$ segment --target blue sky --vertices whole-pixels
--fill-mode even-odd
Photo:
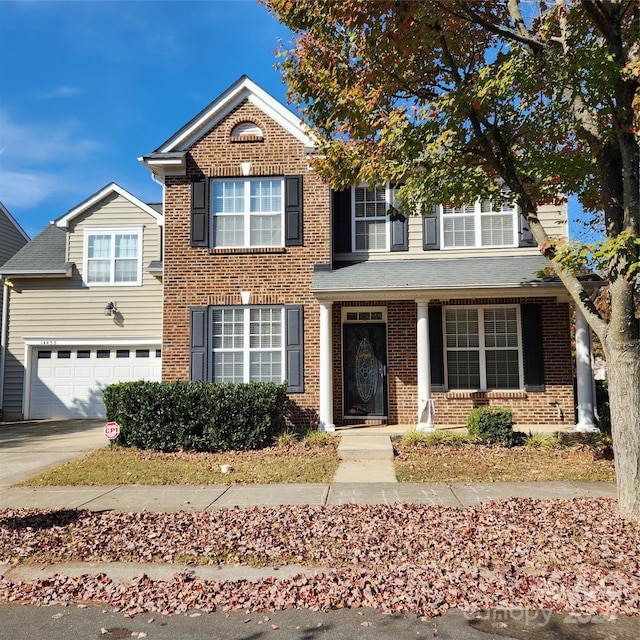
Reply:
[[[0,0],[0,200],[31,238],[49,223],[112,181],[147,202],[160,202],[161,192],[137,157],[152,152],[244,73],[280,101],[285,102],[285,85],[274,67],[279,38],[288,41],[288,32],[255,0],[138,0],[14,1]]]
[[[244,73],[283,103],[286,88],[275,66],[279,39],[289,41],[289,32],[255,0],[0,0],[0,199],[31,238],[50,221],[62,215],[113,180],[145,202],[160,202],[161,190],[136,158],[153,151]],[[579,207],[571,206],[574,218]]]

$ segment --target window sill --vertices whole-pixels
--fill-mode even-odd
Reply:
[[[239,247],[237,248],[213,248],[209,249],[210,255],[241,255],[264,254],[282,254],[286,253],[286,247],[263,247],[259,248],[243,247]]]
[[[448,399],[510,399],[527,398],[528,396],[527,391],[515,390],[510,391],[506,390],[507,391],[451,391],[445,392]]]

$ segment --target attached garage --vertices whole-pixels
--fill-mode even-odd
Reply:
[[[27,375],[30,380],[27,385],[29,396],[25,405],[29,407],[29,419],[61,418],[105,418],[105,413],[102,394],[105,387],[112,383],[140,380],[161,381],[161,350],[159,344],[116,344],[110,345],[62,344],[52,339],[45,344],[37,344],[30,347],[29,369]]]

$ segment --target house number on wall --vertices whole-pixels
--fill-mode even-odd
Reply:
[[[42,345],[56,345],[58,341],[54,340],[41,340],[40,343]]]

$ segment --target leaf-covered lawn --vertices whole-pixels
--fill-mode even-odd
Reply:
[[[399,443],[395,446],[397,454],[395,461],[398,480],[404,482],[481,482],[502,481],[506,482],[529,481],[596,481],[615,482],[614,462],[603,457],[601,450],[583,449],[550,450],[528,449],[522,447],[510,448],[465,445],[461,446],[417,447],[406,447]]]
[[[414,504],[257,507],[167,514],[72,511],[0,510],[0,563],[84,561],[179,562],[278,565],[289,564],[327,568],[318,575],[299,575],[291,578],[250,581],[207,581],[189,573],[178,573],[170,581],[154,581],[142,575],[131,584],[116,583],[103,574],[71,578],[62,576],[19,583],[0,577],[0,601],[36,603],[99,601],[132,613],[151,611],[171,613],[197,608],[205,610],[274,610],[292,608],[329,609],[368,606],[391,612],[413,612],[419,615],[435,615],[451,607],[473,610],[494,607],[520,607],[601,614],[640,615],[640,532],[638,524],[619,518],[614,500],[585,498],[570,500],[514,499],[490,502],[464,509]]]

